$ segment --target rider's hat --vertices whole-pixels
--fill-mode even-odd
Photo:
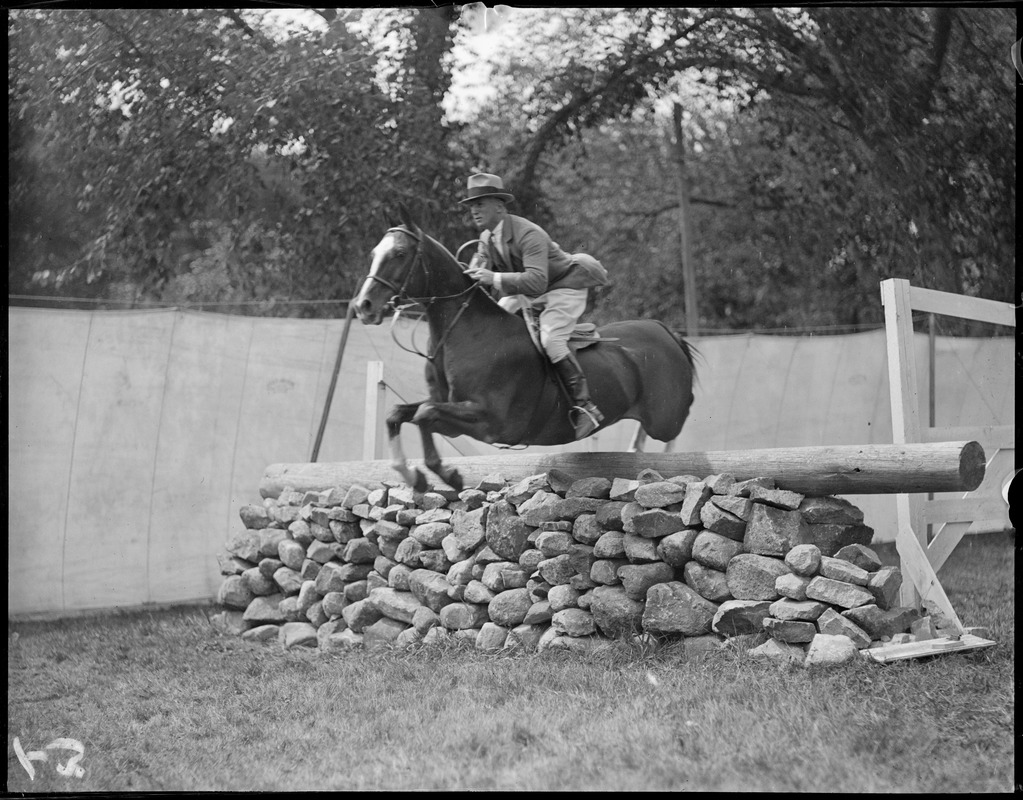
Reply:
[[[467,183],[467,196],[458,202],[465,203],[488,197],[493,197],[502,201],[507,202],[514,200],[514,196],[504,190],[502,179],[496,175],[484,173],[480,173],[469,176]]]

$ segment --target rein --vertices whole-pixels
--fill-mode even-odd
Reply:
[[[454,327],[473,299],[470,293],[473,289],[479,288],[479,284],[473,282],[465,289],[455,294],[413,297],[406,293],[406,288],[417,266],[421,266],[425,274],[426,270],[422,251],[423,241],[422,237],[404,226],[389,228],[387,232],[401,232],[416,240],[417,244],[413,258],[400,287],[386,279],[374,274],[369,277],[385,286],[393,292],[392,304],[395,308],[395,313],[392,319],[391,332],[392,338],[400,349],[420,356],[430,361],[434,360]],[[435,301],[456,299],[465,295],[468,295],[451,321],[446,327],[430,354],[406,347],[399,342],[394,333],[394,327],[402,310],[411,305],[423,305],[428,309]],[[405,302],[399,307],[393,301]]]

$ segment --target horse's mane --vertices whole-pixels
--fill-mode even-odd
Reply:
[[[461,263],[457,258],[448,248],[435,238],[427,234],[420,229],[422,237],[429,242],[442,253],[447,256],[463,275],[465,274]],[[509,313],[500,306],[498,302],[485,287],[477,283],[476,286],[479,290],[479,294],[486,298],[492,306],[503,314]]]
[[[454,263],[458,264],[457,258],[451,252],[447,247],[438,240],[424,232],[421,234],[441,251],[451,259]]]

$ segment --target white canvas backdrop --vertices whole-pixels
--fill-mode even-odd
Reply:
[[[264,319],[185,311],[91,312],[12,308],[9,314],[9,618],[209,599],[221,584],[217,558],[231,532],[240,528],[239,507],[260,501],[257,487],[267,464],[310,461],[343,329],[342,320]],[[892,433],[883,331],[851,335],[818,337],[725,336],[697,338],[699,378],[692,413],[674,449],[688,451],[890,442]],[[424,397],[423,359],[405,350],[425,347],[425,330],[412,323],[368,328],[356,323],[351,327],[318,462],[361,460],[368,361],[384,362],[389,404]],[[1013,339],[939,339],[936,346],[937,425],[1014,424]],[[892,496],[855,496],[880,542],[894,539],[894,502]],[[625,450],[636,426],[627,421],[572,446],[534,450]],[[440,446],[443,455],[473,455],[497,449],[461,436]],[[422,457],[418,437],[410,427],[403,438],[410,458]],[[918,363],[927,367],[927,337],[916,340]],[[926,375],[921,375],[921,415],[927,420]]]

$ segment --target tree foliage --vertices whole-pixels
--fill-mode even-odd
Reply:
[[[439,181],[458,171],[438,107],[450,77],[438,66],[450,45],[447,19],[430,11],[406,13],[390,83],[377,80],[381,48],[354,33],[336,13],[323,33],[276,39],[234,11],[155,9],[142,11],[16,12],[8,19],[11,48],[10,106],[12,289],[178,301],[253,301],[272,314],[276,303],[294,298],[344,300],[352,295],[398,198],[430,202]],[[75,223],[59,241],[51,238],[54,210]]]
[[[701,153],[689,156],[692,192],[717,201],[694,206],[703,327],[770,327],[797,324],[855,324],[880,320],[877,281],[894,276],[946,291],[1009,300],[1013,299],[1015,123],[1011,70],[994,60],[1012,36],[1012,16],[1006,9],[828,8],[806,9],[690,9],[576,10],[575,22],[589,31],[597,20],[623,19],[618,37],[603,36],[604,47],[582,61],[556,36],[537,26],[529,49],[548,70],[544,81],[518,63],[493,108],[499,120],[519,93],[529,99],[527,114],[542,124],[515,124],[490,152],[492,162],[516,175],[516,192],[537,215],[547,212],[560,233],[594,229],[594,246],[616,256],[630,239],[640,239],[621,256],[643,266],[645,293],[629,271],[617,289],[635,299],[625,305],[636,313],[661,306],[665,290],[680,291],[677,236],[672,229],[673,167],[663,145],[663,124],[648,112],[660,100],[690,96],[694,84],[710,88],[728,115],[700,136]],[[585,218],[583,191],[561,192],[574,169],[583,184],[603,184],[611,201],[592,200],[601,210],[591,226]],[[627,235],[630,221],[649,221],[640,238]],[[633,198],[627,188],[634,180],[647,189]],[[633,144],[615,153],[615,141],[625,135]],[[619,312],[625,299],[614,294],[608,304]],[[566,198],[546,209],[544,194]],[[792,308],[794,296],[810,306],[804,312]],[[689,125],[702,124],[694,112]]]
[[[597,300],[597,317],[653,316],[684,326],[675,166],[664,108],[682,102],[701,329],[863,325],[881,319],[877,281],[893,276],[947,291],[1011,301],[1014,275],[1015,123],[1013,76],[1005,54],[1015,34],[1009,9],[988,7],[570,8],[533,15],[508,58],[491,73],[496,99],[465,126],[447,121],[442,104],[452,85],[452,50],[469,29],[457,6],[376,10],[319,9],[321,27],[277,36],[256,11],[193,9],[14,11],[9,14],[9,228],[11,292],[185,303],[250,303],[255,314],[332,314],[353,293],[399,200],[417,207],[425,228],[452,248],[473,235],[456,203],[468,173],[479,168],[503,174],[519,200],[517,210],[545,225],[570,250],[586,249],[606,262],[616,280]]]

